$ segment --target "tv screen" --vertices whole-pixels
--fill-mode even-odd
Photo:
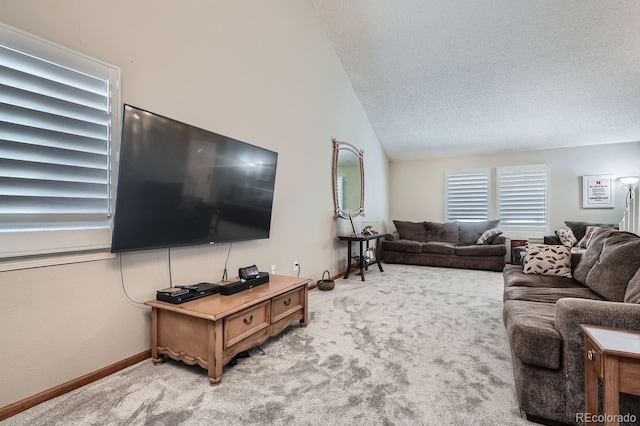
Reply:
[[[278,153],[168,118],[128,105],[124,105],[122,135],[120,149],[116,203],[111,252],[117,252],[177,246],[269,238]]]

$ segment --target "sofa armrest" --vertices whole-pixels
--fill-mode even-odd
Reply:
[[[388,241],[397,241],[400,239],[399,235],[397,231],[395,231],[391,233],[387,233],[385,236],[385,240]]]
[[[556,301],[556,312],[554,324],[556,329],[562,337],[568,350],[572,352],[577,351],[582,355],[583,343],[583,334],[579,324],[586,324],[619,328],[636,330],[640,330],[640,304],[616,302],[574,298],[564,298]]]
[[[583,334],[579,324],[586,324],[636,330],[640,330],[640,304],[573,298],[564,298],[556,301],[556,312],[554,326],[563,339],[566,351],[579,353],[582,360],[583,342]]]
[[[554,325],[562,339],[563,361],[563,372],[567,380],[567,413],[571,416],[575,413],[584,412],[584,336],[579,324],[588,324],[636,330],[640,330],[640,304],[592,300],[572,298],[565,298],[556,301],[556,313]]]
[[[579,326],[581,324],[587,324],[620,328],[636,330],[640,330],[640,304],[604,301],[588,299],[568,298],[564,298],[556,301],[556,309],[555,326],[558,332],[565,338],[575,339],[577,335],[582,342],[582,332]]]

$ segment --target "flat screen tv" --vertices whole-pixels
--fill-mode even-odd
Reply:
[[[116,201],[111,252],[118,252],[189,245],[262,239],[269,238],[278,153],[152,113],[129,105],[124,105],[122,133],[120,149]]]

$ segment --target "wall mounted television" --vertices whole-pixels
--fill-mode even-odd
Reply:
[[[213,243],[263,239],[269,239],[278,153],[124,104],[116,199],[111,251],[117,252]]]

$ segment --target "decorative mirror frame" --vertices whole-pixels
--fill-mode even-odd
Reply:
[[[335,138],[332,138],[333,144],[333,166],[332,170],[333,188],[334,210],[334,218],[350,218],[355,216],[364,215],[364,192],[365,188],[364,179],[364,164],[363,159],[364,151],[358,149],[350,143],[339,141]],[[352,153],[358,157],[360,169],[360,180],[361,184],[360,193],[360,206],[357,210],[351,211],[345,210],[340,208],[338,202],[338,186],[337,182],[338,178],[337,174],[338,170],[339,151],[344,150]]]

